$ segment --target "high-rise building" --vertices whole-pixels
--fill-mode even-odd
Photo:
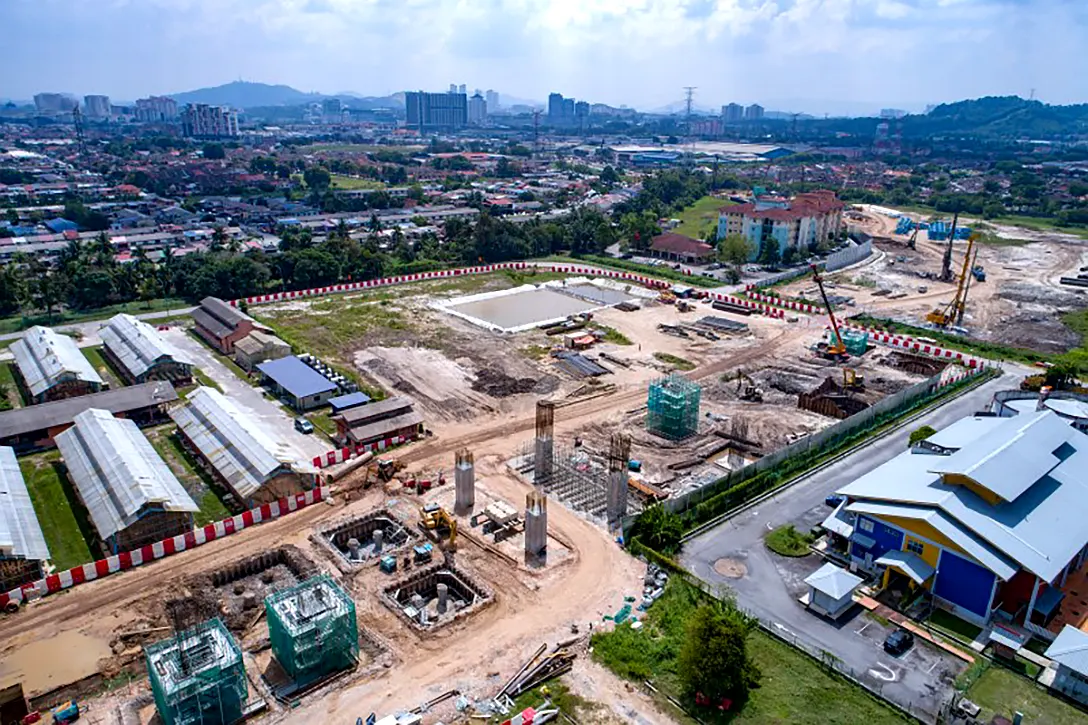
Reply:
[[[457,85],[453,83],[449,84],[449,88],[448,92],[452,94],[454,94],[458,92]]]
[[[880,117],[883,119],[898,119],[907,115],[907,111],[901,109],[889,108],[885,108],[880,110]]]
[[[745,120],[761,120],[764,115],[764,108],[757,104],[752,104],[745,109]]]
[[[548,98],[547,114],[549,122],[556,123],[562,119],[563,112],[564,98],[560,93],[551,93]]]
[[[179,114],[177,104],[174,99],[167,97],[153,97],[138,99],[135,103],[135,116],[137,121],[151,123],[171,122],[177,120]]]
[[[563,98],[562,115],[565,120],[573,120],[575,116],[575,99],[571,98]]]
[[[87,118],[92,119],[107,119],[111,117],[111,105],[109,97],[104,95],[86,95],[84,98],[84,106],[83,111]]]
[[[590,114],[590,104],[585,101],[579,101],[575,103],[574,112],[575,118],[582,119],[587,118]]]
[[[467,95],[466,84],[460,84],[457,90],[458,93]]]
[[[198,138],[224,138],[235,137],[239,134],[237,115],[231,108],[222,106],[213,106],[206,104],[187,104],[181,114],[183,135]]]
[[[66,94],[56,93],[39,93],[34,96],[36,110],[39,115],[54,115],[73,111],[78,104],[76,99]]]
[[[743,120],[744,116],[744,107],[737,103],[732,102],[722,106],[722,119],[726,124],[737,123]]]
[[[484,97],[478,92],[468,99],[468,123],[472,125],[481,125],[486,121],[487,113],[487,103]]]
[[[321,107],[323,119],[325,123],[338,123],[342,121],[344,108],[342,102],[336,98],[330,98],[322,101]]]
[[[468,99],[464,93],[431,93],[419,91],[405,93],[407,126],[418,129],[439,128],[460,128],[468,123]]]
[[[500,105],[499,93],[490,89],[486,91],[485,98],[487,107],[491,113],[499,109]]]

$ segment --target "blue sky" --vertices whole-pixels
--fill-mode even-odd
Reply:
[[[552,90],[587,100],[652,108],[680,100],[686,85],[697,86],[696,104],[710,109],[732,100],[786,110],[821,112],[892,105],[902,107],[985,95],[1030,94],[1052,103],[1088,102],[1088,0],[0,0],[0,31],[7,61],[0,79],[0,97],[28,98],[41,90],[107,94],[118,100],[217,85],[241,78],[328,93],[351,91],[374,96],[414,88],[439,90],[453,82],[539,100]]]

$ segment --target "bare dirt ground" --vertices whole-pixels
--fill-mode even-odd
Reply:
[[[1062,352],[1080,343],[1079,336],[1060,322],[1060,313],[1088,306],[1088,298],[1083,291],[1058,284],[1061,276],[1073,274],[1088,261],[1088,241],[1073,235],[989,224],[998,237],[1013,241],[1005,245],[979,244],[977,262],[985,268],[987,280],[981,283],[971,280],[964,324],[975,338],[1050,352]],[[929,241],[925,232],[919,233],[916,250],[907,249],[908,235],[895,235],[895,219],[875,213],[864,215],[857,225],[877,238],[875,246],[885,254],[864,267],[831,277],[833,293],[855,297],[856,306],[847,313],[864,312],[920,324],[930,310],[947,305],[955,295],[955,285],[919,277],[920,273],[939,273],[947,243]],[[959,274],[967,241],[953,242],[952,270]],[[811,292],[812,282],[787,285],[782,292],[789,295]],[[892,296],[873,296],[881,288],[892,290]],[[892,299],[896,292],[907,293],[904,297]],[[922,215],[909,215],[921,221]],[[978,221],[965,219],[967,225]]]

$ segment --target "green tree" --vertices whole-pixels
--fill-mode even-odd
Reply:
[[[599,174],[599,180],[607,184],[614,184],[620,182],[620,176],[611,165],[606,165]]]
[[[638,516],[631,533],[632,537],[637,537],[642,543],[663,554],[672,554],[679,550],[684,530],[683,520],[680,516],[657,504],[646,509]]]
[[[13,208],[8,208],[5,213],[6,219],[11,225],[18,225],[20,221],[19,214],[17,210]]]
[[[621,236],[628,244],[630,249],[637,251],[643,251],[648,250],[652,239],[659,233],[656,216],[648,211],[639,213],[631,212],[622,215],[619,222]]]
[[[203,145],[202,154],[205,159],[214,160],[221,160],[226,158],[225,148],[221,144],[215,143],[208,143]]]
[[[702,605],[691,615],[685,639],[676,660],[676,671],[686,694],[691,697],[701,693],[715,703],[725,698],[742,703],[746,700],[751,689],[758,686],[762,675],[759,668],[750,658],[747,651],[747,636],[755,625],[732,605]]]
[[[772,267],[777,265],[780,260],[780,251],[778,241],[773,238],[763,240],[760,244],[758,260],[761,264]]]
[[[1075,197],[1082,197],[1088,195],[1088,183],[1077,181],[1069,182],[1068,189],[1069,194]]]
[[[302,176],[307,187],[313,191],[319,193],[330,187],[331,181],[331,176],[328,170],[319,165],[309,166],[304,172]]]
[[[908,446],[911,447],[922,441],[927,439],[938,432],[932,427],[927,425],[923,425],[910,433]]]
[[[718,254],[721,261],[735,265],[741,265],[751,260],[754,250],[752,243],[743,235],[734,233],[727,235],[718,243]]]

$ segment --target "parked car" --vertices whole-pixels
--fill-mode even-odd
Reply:
[[[897,656],[901,655],[908,651],[914,644],[914,635],[908,631],[901,629],[897,629],[888,635],[883,644],[884,650],[890,654]]]
[[[845,500],[844,496],[837,494],[830,494],[825,499],[825,505],[832,508],[836,508]]]
[[[312,434],[314,431],[314,427],[311,421],[303,417],[297,417],[294,421],[294,428],[299,432],[305,434]]]

